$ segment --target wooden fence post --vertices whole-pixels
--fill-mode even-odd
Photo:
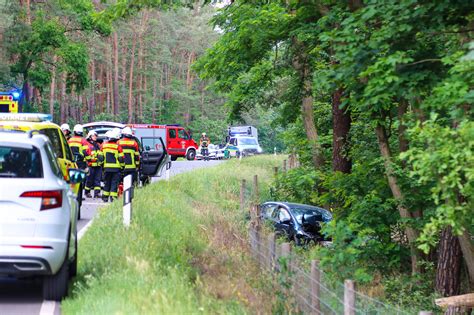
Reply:
[[[356,314],[355,309],[355,286],[354,281],[350,280],[345,280],[344,283],[344,315],[354,315]]]
[[[283,172],[287,172],[287,160],[284,160],[283,163]]]
[[[321,276],[319,266],[319,261],[315,260],[311,260],[311,305],[312,313],[317,314],[321,314],[320,295],[320,280]]]
[[[241,212],[243,212],[245,208],[245,196],[246,180],[244,179],[242,179],[240,190],[240,208]]]
[[[276,247],[276,234],[274,233],[270,233],[267,240],[268,242],[268,269],[272,272],[274,271],[275,267]]]
[[[278,175],[278,167],[274,167],[274,176],[277,177]]]
[[[254,183],[253,181],[254,187],[254,193],[255,203],[258,204],[259,204],[259,194],[258,179],[258,175],[254,175]]]

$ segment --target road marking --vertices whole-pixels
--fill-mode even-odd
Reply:
[[[44,300],[41,306],[40,312],[39,315],[54,315],[57,302],[54,301]]]
[[[92,218],[78,233],[78,240],[80,240],[84,235],[87,230],[91,225],[93,222],[94,218]]]
[[[86,205],[101,205],[105,203],[101,202],[84,202],[81,204]]]

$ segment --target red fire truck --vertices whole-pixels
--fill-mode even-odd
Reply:
[[[175,160],[179,157],[184,157],[189,160],[194,160],[197,152],[198,144],[193,140],[190,132],[180,125],[166,125],[144,124],[129,124],[135,136],[142,144],[144,151],[153,151],[160,150],[162,145],[159,139],[161,138],[165,146],[167,153],[171,156],[171,160]],[[114,128],[123,128],[128,125],[111,122],[102,121],[85,124],[83,126],[87,131],[94,130],[98,133],[100,139],[105,133],[105,132]]]

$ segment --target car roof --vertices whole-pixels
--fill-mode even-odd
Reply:
[[[0,130],[0,145],[5,144],[23,147],[28,147],[32,145],[38,146],[38,147],[42,146],[50,140],[45,136],[40,134],[27,132],[29,133],[13,131],[6,131]]]
[[[54,123],[49,121],[37,122],[19,121],[11,120],[5,121],[7,120],[0,120],[0,129],[7,129],[2,127],[6,126],[9,127],[15,127],[11,129],[16,129],[25,131],[35,129],[50,129],[48,128],[61,129],[58,125]]]
[[[100,127],[102,126],[111,127],[123,128],[127,125],[120,123],[113,122],[107,121],[101,121],[97,122],[94,122],[88,123],[81,125],[85,128],[94,127]]]
[[[324,208],[311,205],[302,204],[298,203],[285,202],[273,201],[269,201],[264,203],[265,204],[270,204],[268,203],[277,204],[288,207],[289,208],[301,208],[311,210],[323,210],[330,211]]]

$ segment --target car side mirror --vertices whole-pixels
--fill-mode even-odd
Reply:
[[[87,174],[84,170],[74,168],[70,168],[68,171],[69,178],[69,182],[73,184],[83,183],[86,180]]]

